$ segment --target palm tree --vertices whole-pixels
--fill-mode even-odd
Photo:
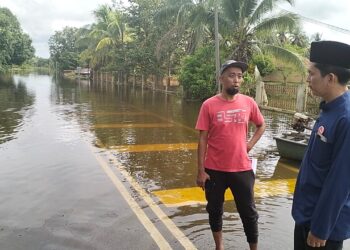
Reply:
[[[292,64],[304,72],[304,65],[300,57],[296,54],[271,42],[275,40],[275,37],[271,38],[272,34],[276,34],[275,30],[291,30],[298,25],[298,19],[296,15],[286,12],[275,12],[277,0],[264,0],[260,1],[252,0],[222,0],[221,11],[221,33],[225,38],[226,45],[231,52],[229,57],[248,62],[254,53],[267,53],[272,55],[279,59]],[[284,0],[292,5],[293,0]]]
[[[212,30],[214,23],[213,0],[203,0],[199,1],[185,0],[168,0],[162,9],[160,9],[156,17],[159,22],[164,22],[165,20],[170,24],[170,28],[161,38],[157,45],[157,54],[161,53],[167,46],[170,38],[176,38],[176,43],[183,45],[184,52],[187,54],[192,54],[206,39],[210,39],[214,37],[214,34]]]
[[[204,44],[212,43],[214,40],[214,10],[213,6],[215,0],[199,0],[195,1],[191,0],[167,0],[162,8],[158,12],[156,18],[157,23],[166,23],[168,26],[167,31],[162,34],[157,44],[155,52],[156,56],[159,61],[163,61],[163,65],[167,68],[167,72],[170,77],[171,68],[175,68],[174,65],[179,64],[180,58],[186,55],[192,54],[200,47]]]
[[[314,41],[321,41],[322,39],[322,33],[317,32],[311,36],[311,40]]]
[[[93,37],[97,37],[100,39],[96,47],[96,50],[102,49],[102,48],[110,46],[117,46],[123,42],[123,32],[122,27],[120,24],[121,18],[121,14],[111,9],[111,7],[107,5],[103,5],[94,12],[97,22],[90,34]]]
[[[309,40],[305,33],[301,30],[300,26],[296,27],[291,31],[291,44],[303,48],[307,47],[309,43]]]
[[[278,59],[296,66],[300,70],[304,71],[304,65],[300,56],[279,45],[281,43],[278,39],[284,39],[282,32],[280,37],[275,37],[276,31],[287,30],[292,30],[299,25],[299,19],[295,14],[286,12],[276,12],[276,5],[279,0],[264,0],[260,1],[254,0],[202,0],[194,2],[190,0],[168,0],[166,7],[158,13],[164,20],[166,16],[172,18],[175,25],[158,41],[157,54],[168,49],[169,39],[175,36],[182,37],[183,44],[187,45],[185,49],[185,54],[191,54],[199,46],[204,42],[214,41],[214,7],[216,3],[219,8],[219,28],[221,40],[221,45],[230,53],[229,57],[249,62],[255,53],[264,54],[271,54]],[[292,5],[294,0],[283,0]],[[298,38],[300,37],[296,37],[295,43],[299,43]]]
[[[126,56],[120,54],[124,54],[125,50],[124,48],[126,43],[131,41],[133,35],[131,31],[124,20],[123,13],[117,10],[112,9],[112,7],[108,5],[101,5],[94,13],[97,22],[92,25],[89,33],[86,38],[90,41],[92,45],[90,49],[93,55],[92,61],[96,64],[105,64],[113,61],[115,56],[123,58]]]

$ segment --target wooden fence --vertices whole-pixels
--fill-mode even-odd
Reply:
[[[320,99],[311,95],[306,83],[287,83],[287,84],[272,82],[267,82],[259,81],[256,85],[256,94],[255,99],[260,107],[267,109],[288,113],[292,114],[296,112],[301,112],[316,115],[319,111],[319,105]],[[159,77],[152,75],[148,76],[144,75],[129,75],[119,71],[106,72],[98,71],[93,71],[93,81],[98,84],[101,83],[106,84],[119,85],[140,86],[143,88],[149,88],[156,91],[177,92],[182,92],[182,89],[175,77]]]
[[[121,71],[101,72],[103,71],[93,71],[93,81],[97,83],[101,83],[117,85],[142,86],[140,87],[145,88],[150,88],[153,90],[160,91],[173,92],[177,91],[178,87],[179,87],[179,83],[175,77],[161,77],[153,75],[140,75],[136,74],[132,75],[127,74]]]

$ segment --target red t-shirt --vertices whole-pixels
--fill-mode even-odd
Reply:
[[[234,100],[228,101],[222,98],[218,95],[211,97],[204,102],[200,110],[196,126],[196,130],[201,130],[208,131],[208,143],[205,161],[205,168],[228,172],[237,172],[251,170],[251,161],[248,156],[247,149],[247,134],[249,121],[253,122],[256,125],[263,125],[264,119],[256,103],[252,98],[242,94],[237,94]]]

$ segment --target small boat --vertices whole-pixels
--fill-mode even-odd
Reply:
[[[285,133],[280,136],[275,136],[274,138],[276,142],[278,151],[280,156],[284,158],[298,161],[302,161],[308,142],[309,138],[310,135],[298,132],[288,132],[290,133]]]
[[[276,142],[279,155],[283,158],[299,161],[302,161],[308,142],[310,138],[312,128],[315,120],[311,118],[304,114],[300,113],[294,113],[294,119],[293,124],[291,124],[293,131],[288,132],[284,133],[280,136],[275,136],[274,138]]]

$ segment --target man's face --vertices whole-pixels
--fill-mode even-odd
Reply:
[[[220,77],[220,81],[222,85],[223,89],[227,94],[232,95],[238,93],[239,89],[240,86],[243,81],[243,74],[241,68],[235,67],[230,67],[226,69]]]
[[[313,95],[321,97],[324,97],[327,93],[328,92],[327,75],[323,77],[322,76],[318,68],[315,67],[313,63],[310,63],[308,69],[308,75],[307,79],[308,85],[311,90]]]

